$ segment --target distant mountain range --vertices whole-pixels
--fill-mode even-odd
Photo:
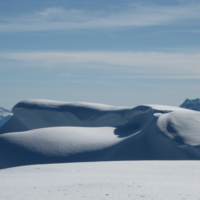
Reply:
[[[182,108],[190,109],[191,110],[200,111],[200,99],[198,98],[194,99],[187,99],[179,106]]]
[[[8,121],[11,117],[13,115],[11,111],[3,108],[1,106],[0,108],[0,127]]]

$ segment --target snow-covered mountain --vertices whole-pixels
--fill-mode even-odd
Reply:
[[[176,107],[153,105],[142,105],[135,107],[118,107],[88,103],[71,103],[42,100],[29,100],[18,103],[12,110],[14,114],[9,121],[0,128],[0,168],[4,168],[23,165],[54,163],[93,161],[142,160],[183,160],[200,159],[200,153],[199,149],[200,143],[200,113],[198,112]]]
[[[198,161],[187,162],[182,160],[200,160],[200,112],[174,107],[155,105],[142,105],[134,107],[118,107],[89,103],[71,103],[42,100],[29,100],[18,103],[12,110],[14,114],[7,122],[0,127],[0,199],[19,200],[24,199],[28,200],[35,199],[71,199],[110,199],[160,199],[167,200],[198,199],[199,195],[200,173],[200,165]]]
[[[200,111],[200,99],[198,98],[194,99],[186,99],[180,106],[180,107],[192,110],[199,111]]]
[[[12,112],[8,110],[1,107],[0,108],[0,127],[4,124],[11,118],[12,114]]]

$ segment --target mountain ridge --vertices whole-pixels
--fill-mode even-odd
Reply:
[[[198,98],[194,99],[187,99],[179,106],[182,108],[190,109],[191,110],[200,111],[200,99]]]
[[[103,161],[136,160],[200,160],[200,113],[186,109],[175,107],[159,105],[141,105],[134,107],[118,107],[89,103],[73,103],[39,100],[27,100],[17,104],[13,109],[13,115],[9,121],[0,128],[0,168],[5,168],[17,166],[37,164],[80,162]]]

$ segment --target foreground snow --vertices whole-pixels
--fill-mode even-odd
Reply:
[[[59,164],[37,165],[19,167],[0,170],[0,199],[15,200],[33,200],[37,199],[60,200],[66,199],[70,200],[79,199],[91,199],[100,200],[109,199],[116,200],[127,199],[136,200],[140,199],[175,200],[184,200],[199,199],[200,171],[200,162],[196,161],[125,161],[121,162],[109,162],[77,163]]]

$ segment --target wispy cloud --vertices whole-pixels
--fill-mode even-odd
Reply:
[[[103,70],[110,70],[108,71],[116,70],[125,74],[129,72],[129,76],[153,77],[157,77],[186,78],[200,78],[200,52],[192,53],[174,53],[152,52],[117,52],[97,51],[95,52],[36,52],[14,53],[0,53],[0,57],[3,59],[13,60],[16,65],[17,61],[29,67],[50,67],[57,68],[61,67],[72,68],[87,68]]]
[[[196,4],[187,4],[172,6],[161,6],[151,5],[145,6],[133,4],[126,6],[121,9],[113,10],[101,10],[97,11],[85,10],[71,10],[65,9],[61,7],[55,8],[48,8],[42,11],[30,13],[25,15],[17,16],[14,18],[5,18],[0,20],[0,33],[11,32],[36,31],[47,31],[58,30],[67,31],[77,29],[82,29],[113,28],[134,27],[143,26],[160,25],[175,24],[179,22],[188,23],[188,20],[200,20],[200,3]]]

